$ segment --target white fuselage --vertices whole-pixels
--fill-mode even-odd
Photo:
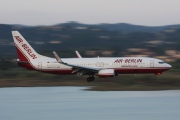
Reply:
[[[142,57],[113,57],[111,58],[103,57],[101,58],[67,58],[61,59],[65,62],[69,64],[85,67],[89,68],[108,69],[114,69],[117,74],[126,73],[153,73],[157,74],[167,70],[171,68],[171,66],[163,61],[159,59]],[[72,67],[62,64],[59,63],[55,60],[57,59],[49,58],[47,59],[43,59],[31,60],[31,66],[36,70],[46,72],[58,72],[60,75],[62,71],[62,74],[72,74]]]

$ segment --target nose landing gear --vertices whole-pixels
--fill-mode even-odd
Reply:
[[[155,73],[154,76],[154,80],[157,80],[157,75],[159,75],[163,73],[161,72],[157,73]]]
[[[157,76],[155,74],[153,79],[156,80],[157,80]]]

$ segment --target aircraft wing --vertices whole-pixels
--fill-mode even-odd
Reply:
[[[72,73],[77,73],[77,75],[81,75],[86,74],[95,73],[99,71],[101,69],[96,68],[81,66],[75,65],[63,62],[60,57],[59,57],[55,51],[53,51],[53,53],[58,63],[66,65],[72,67],[73,70]]]

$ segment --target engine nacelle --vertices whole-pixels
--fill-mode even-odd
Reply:
[[[107,77],[114,77],[115,75],[114,69],[101,69],[103,70],[99,70],[98,75],[98,77],[104,78]]]

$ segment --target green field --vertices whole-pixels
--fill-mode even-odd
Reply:
[[[89,90],[111,91],[126,90],[163,90],[180,89],[180,69],[178,69],[179,64],[175,63],[174,64],[172,63],[174,67],[170,70],[165,72],[162,74],[157,76],[158,80],[154,80],[154,75],[152,74],[119,74],[118,77],[108,78],[100,78],[96,77],[96,81],[88,83],[86,80],[87,76],[65,75],[56,75],[50,74],[34,71],[30,71],[23,68],[17,67],[16,65],[12,64],[13,68],[11,67],[5,69],[1,69],[0,72],[0,87],[25,87],[46,86],[91,86]]]

